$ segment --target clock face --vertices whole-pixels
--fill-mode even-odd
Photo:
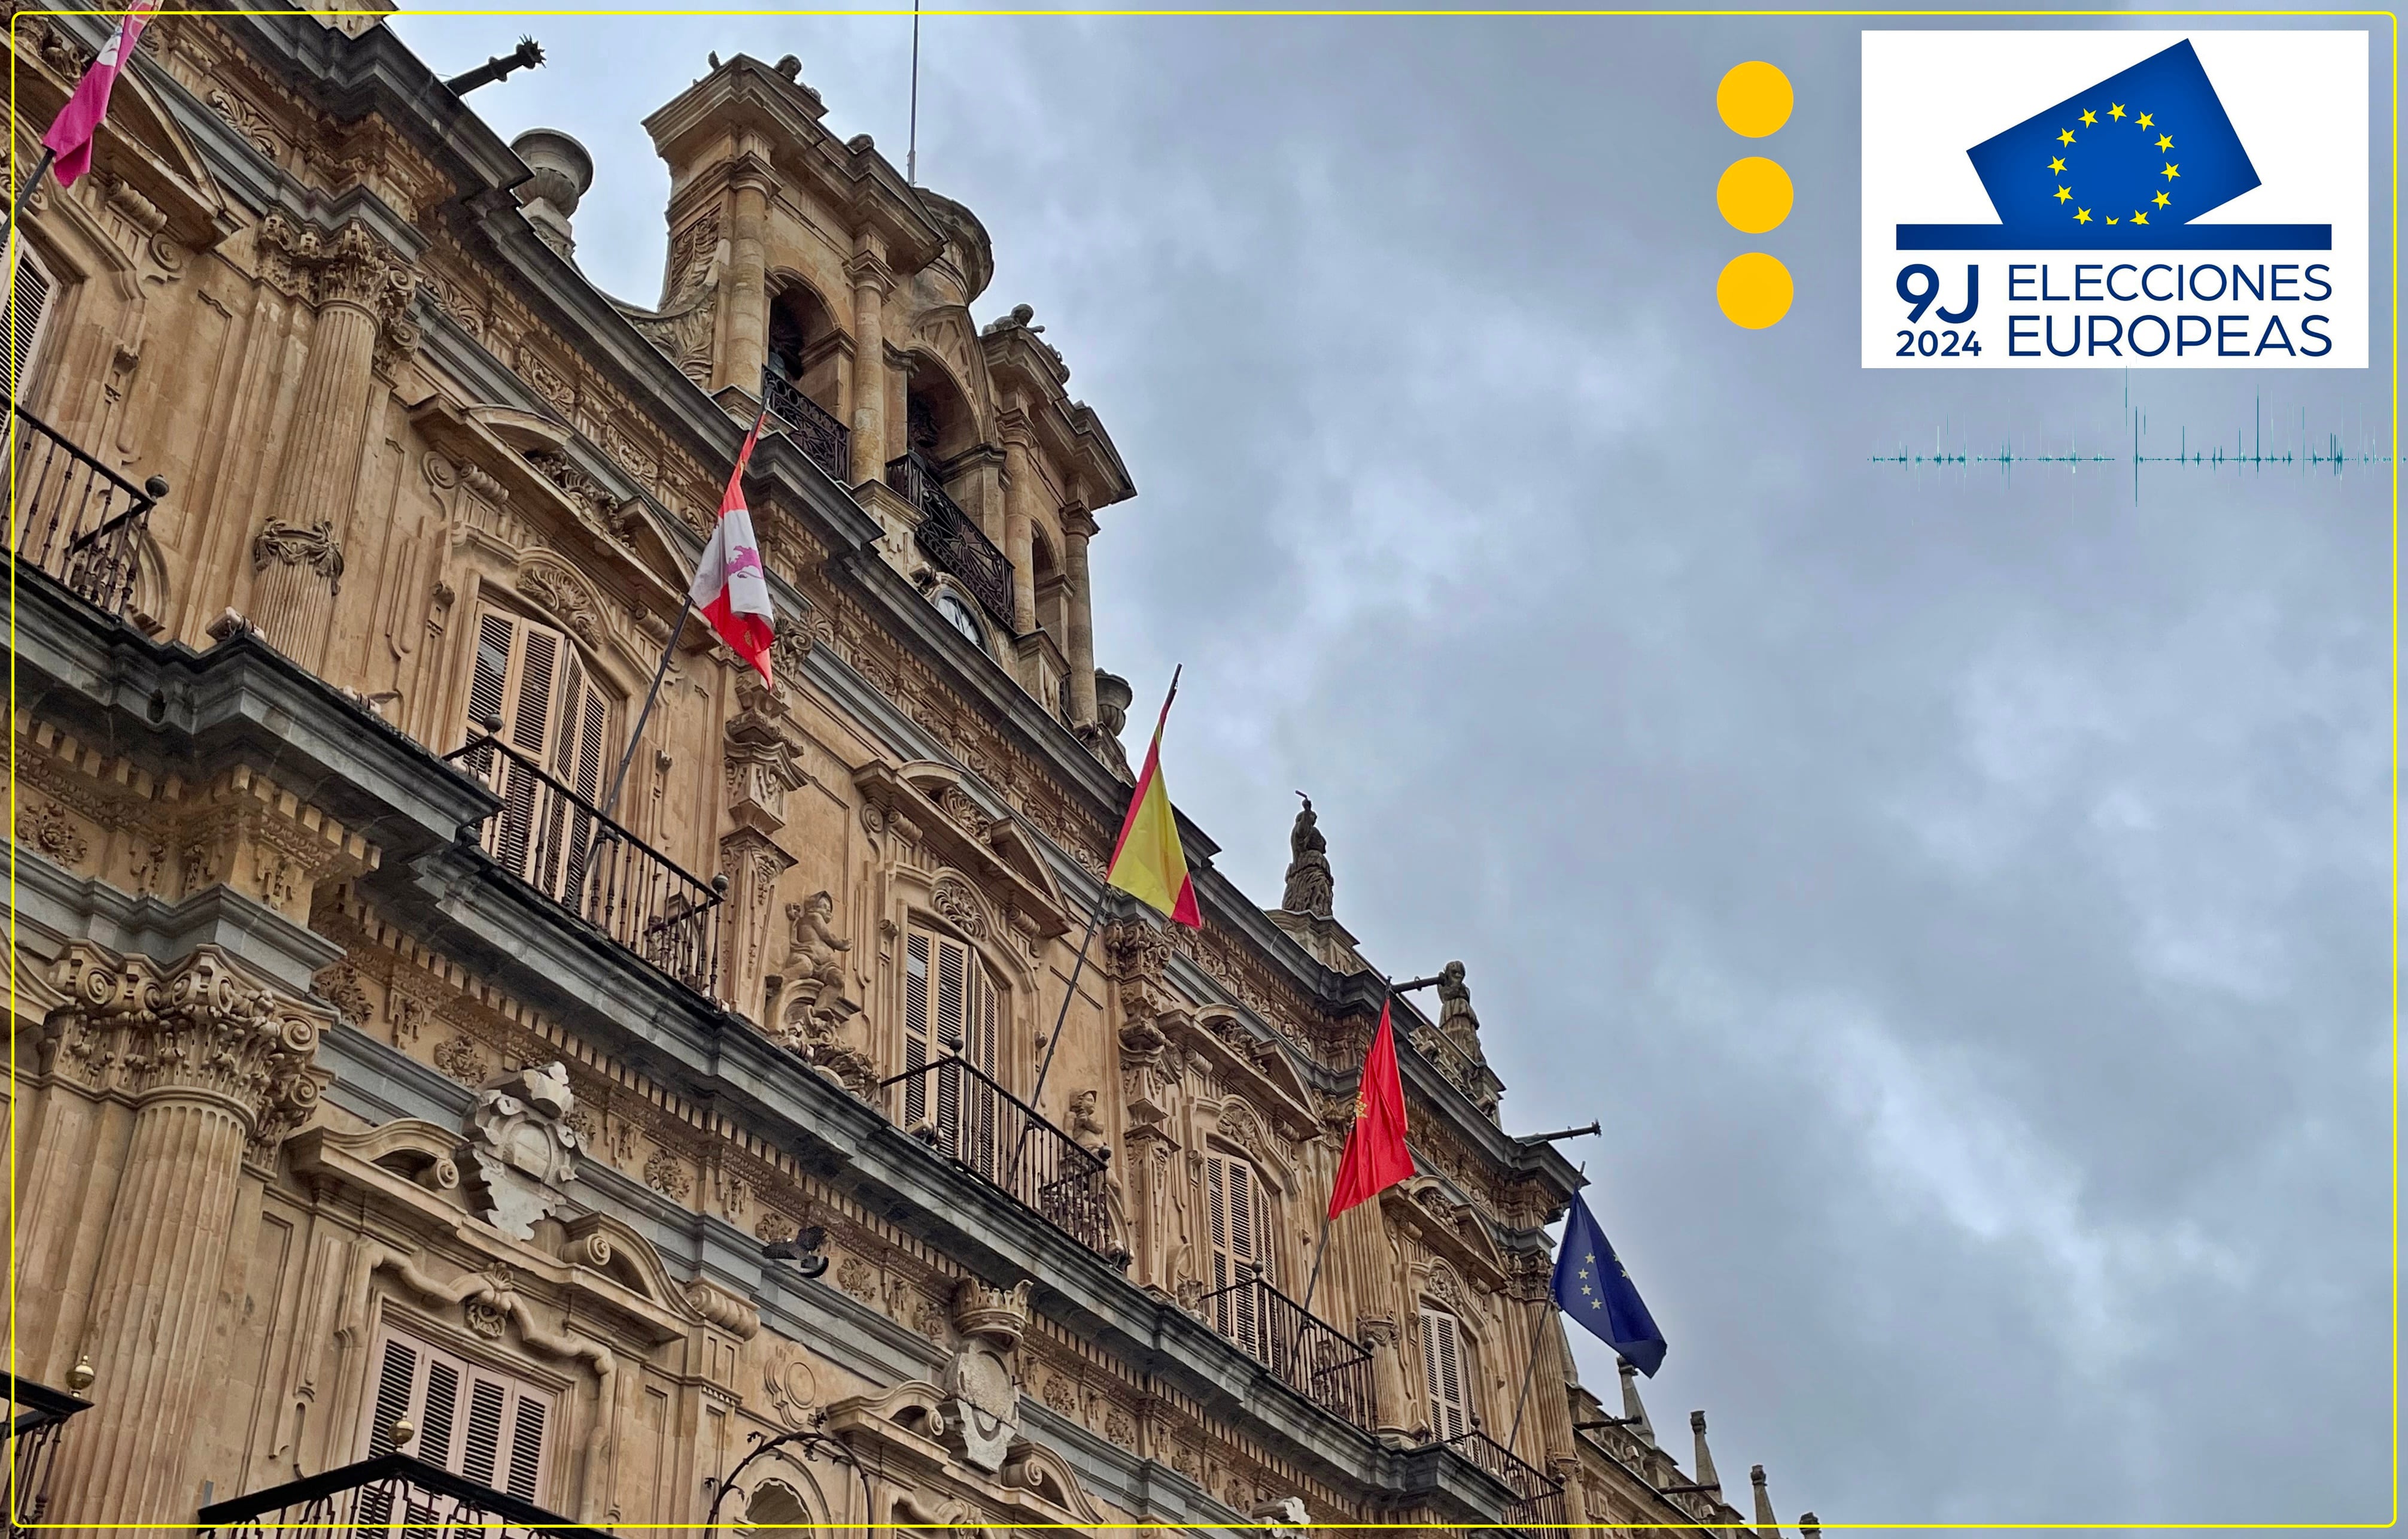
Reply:
[[[949,591],[937,595],[935,605],[951,625],[974,644],[983,649],[984,640],[982,628],[968,606],[956,596]]]

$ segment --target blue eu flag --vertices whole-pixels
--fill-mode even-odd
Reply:
[[[1663,1360],[1668,1345],[1585,1202],[1575,1194],[1553,1274],[1552,1292],[1555,1302],[1570,1318],[1612,1347],[1624,1359],[1652,1378]]]
[[[1969,150],[1968,154],[2001,222],[1994,225],[1899,225],[1899,249],[2003,250],[2088,249],[2330,249],[2329,225],[2193,225],[2191,222],[2260,185],[2260,179],[2193,46],[2187,38],[2059,102]]]

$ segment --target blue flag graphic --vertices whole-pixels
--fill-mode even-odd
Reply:
[[[1668,1347],[1663,1336],[1585,1202],[1575,1194],[1554,1271],[1551,1289],[1555,1302],[1570,1318],[1607,1344],[1640,1371],[1652,1377],[1659,1368]]]
[[[2195,224],[2191,222],[2260,185],[2260,180],[2191,42],[2185,39],[1974,146],[1967,152],[2001,222],[1994,225],[1899,225],[1899,250],[2196,249],[2330,250],[2330,225]]]

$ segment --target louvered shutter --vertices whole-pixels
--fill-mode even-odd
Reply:
[[[488,611],[480,617],[464,739],[483,735],[487,720],[501,720],[500,741],[566,786],[589,807],[598,804],[608,755],[609,704],[565,634],[501,611]],[[504,806],[487,827],[483,846],[507,869],[572,909],[584,913],[585,869],[597,829],[594,814],[544,785],[536,774],[511,759],[490,765],[473,757],[468,766],[501,796]]]
[[[1458,1437],[1469,1430],[1466,1390],[1469,1376],[1465,1370],[1459,1322],[1447,1311],[1424,1306],[1421,1312],[1426,1382],[1432,1426],[1440,1439]]]
[[[908,939],[905,986],[905,1022],[904,1066],[911,1077],[905,1080],[903,1124],[907,1129],[918,1127],[928,1115],[927,1075],[920,1072],[934,1058],[930,1040],[929,995],[931,938],[914,931]]]
[[[552,1403],[550,1395],[511,1378],[389,1330],[380,1339],[378,1351],[379,1379],[365,1443],[368,1458],[394,1451],[387,1431],[396,1418],[407,1417],[417,1429],[407,1452],[480,1484],[538,1503],[547,1465],[545,1437]],[[365,1526],[382,1530],[393,1517],[389,1492],[363,1495],[362,1515]],[[413,1512],[400,1514],[402,1539],[411,1539],[418,1527]]]
[[[36,350],[53,289],[52,280],[31,251],[20,241],[7,299],[7,383],[12,400],[22,401],[29,393],[23,388],[36,356]]]
[[[992,1079],[997,1061],[999,996],[982,963],[963,942],[915,928],[907,940],[904,1024],[904,1070],[918,1071],[950,1055]],[[1000,1175],[1003,1156],[999,1100],[986,1084],[954,1065],[906,1081],[903,1113],[906,1127],[932,1120],[939,1148],[993,1180]]]

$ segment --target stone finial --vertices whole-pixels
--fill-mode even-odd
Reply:
[[[564,1062],[507,1072],[485,1082],[469,1114],[466,1129],[473,1138],[469,1149],[486,1204],[484,1218],[507,1235],[531,1240],[533,1224],[553,1214],[567,1199],[562,1188],[574,1179],[579,1136],[566,1123],[576,1107]]]
[[[1695,1410],[1690,1417],[1694,1448],[1694,1465],[1693,1481],[1702,1487],[1716,1488],[1720,1483],[1708,1445],[1706,1417],[1702,1410]]]
[[[516,190],[527,219],[541,238],[566,260],[571,256],[574,247],[570,218],[594,179],[594,162],[578,139],[559,130],[538,128],[523,133],[511,142],[511,148],[536,174]]]
[[[1801,1512],[1799,1521],[1802,1539],[1820,1539],[1821,1530],[1820,1520],[1813,1511]]]
[[[1758,1462],[1751,1467],[1750,1479],[1753,1490],[1755,1527],[1757,1539],[1781,1539],[1780,1526],[1771,1505],[1764,1466]]]
[[[1625,1359],[1618,1364],[1622,1388],[1623,1415],[1633,1434],[1651,1446],[1656,1445],[1656,1437],[1639,1392],[1637,1368],[1631,1363]]]
[[[1291,860],[1286,870],[1282,907],[1285,911],[1326,918],[1333,916],[1334,879],[1326,852],[1326,840],[1317,829],[1317,819],[1309,797],[1299,792],[1302,805],[1291,830]]]
[[[1096,669],[1096,722],[1080,729],[1080,736],[1101,761],[1125,782],[1134,783],[1120,735],[1125,726],[1126,712],[1133,699],[1133,690],[1126,680],[1101,669]]]

